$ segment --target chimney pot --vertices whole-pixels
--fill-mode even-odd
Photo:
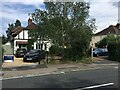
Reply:
[[[28,25],[31,25],[32,23],[32,19],[29,18],[28,21]]]

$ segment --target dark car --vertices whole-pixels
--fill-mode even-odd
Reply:
[[[97,48],[93,50],[93,56],[107,56],[108,55],[108,51],[107,48]]]
[[[41,60],[45,59],[46,53],[45,51],[41,50],[34,49],[36,50],[31,50],[27,53],[24,55],[23,61],[26,62],[39,62]]]
[[[15,54],[15,57],[24,57],[24,56],[27,52],[27,50],[22,48],[21,48],[17,49],[17,50]]]

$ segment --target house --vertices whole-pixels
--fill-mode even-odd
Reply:
[[[12,39],[13,43],[13,47],[14,55],[15,53],[18,48],[26,48],[27,50],[28,40],[28,30],[24,27],[19,26],[17,27],[13,30],[12,31],[13,41]]]
[[[12,30],[12,39],[11,37],[12,44],[13,48],[12,46],[13,50],[13,54],[15,54],[17,49],[19,48],[23,48],[27,49],[28,47],[29,42],[27,41],[31,39],[29,36],[29,30],[33,30],[38,26],[31,21],[33,20],[29,18],[28,21],[28,25],[25,27],[23,27],[19,26]],[[32,49],[39,49],[49,51],[49,49],[51,45],[52,44],[48,41],[40,41],[38,40],[34,42],[32,46]]]
[[[120,23],[115,24],[117,25],[111,25],[103,30],[95,34],[94,35],[92,38],[92,40],[90,44],[91,46],[95,47],[95,44],[100,41],[105,37],[110,34],[120,35]]]

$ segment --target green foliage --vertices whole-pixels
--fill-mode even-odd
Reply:
[[[6,32],[8,41],[11,41],[12,34],[12,30],[15,28],[14,25],[15,24],[8,24],[9,27],[8,28]]]
[[[32,40],[28,40],[28,44],[29,43],[27,47],[27,50],[29,50],[33,49],[32,45],[33,45],[34,40],[30,39]]]
[[[8,42],[7,37],[6,38],[3,34],[2,39],[2,44],[6,44]]]
[[[103,48],[103,47],[107,46],[107,38],[103,38],[103,39],[95,44],[95,46],[99,48]]]
[[[109,60],[120,61],[120,36],[114,35],[115,34],[111,34],[109,35],[101,40],[102,41],[98,42],[96,46],[100,48],[104,48],[103,47],[107,46],[109,54],[108,53],[108,58],[111,59]]]
[[[8,28],[6,32],[7,36],[7,40],[10,41],[11,41],[12,35],[12,30],[16,28],[14,27],[21,26],[21,22],[19,20],[15,20],[17,21],[13,24],[12,22],[12,24],[8,24]]]
[[[15,25],[15,27],[21,26],[21,22],[18,20],[16,20]]]
[[[4,51],[4,50],[2,46],[2,37],[0,37],[0,69],[2,65],[2,61],[3,57],[2,59]]]
[[[110,39],[111,41],[108,42],[109,59],[114,61],[119,61],[120,62],[120,36],[115,36],[113,38],[110,37],[111,39]],[[111,40],[112,39],[112,40]]]
[[[44,2],[45,6],[45,10],[36,9],[35,12],[31,13],[30,15],[31,15],[33,20],[38,26],[36,30],[33,30],[29,31],[30,35],[34,41],[38,40],[38,37],[40,41],[47,40],[51,40],[53,44],[58,45],[56,46],[51,47],[51,53],[56,53],[61,52],[63,57],[76,58],[80,57],[85,56],[87,51],[88,51],[89,45],[91,40],[92,32],[95,28],[95,19],[89,17],[89,10],[90,6],[89,3],[83,2]],[[66,49],[64,48],[66,45]]]
[[[63,48],[59,47],[57,46],[59,45],[55,45],[51,46],[49,50],[50,50],[50,54],[54,55],[61,56],[63,52]]]
[[[109,34],[109,35],[106,36],[108,37],[105,37],[100,41],[97,43],[96,42],[96,47],[101,48],[105,47],[110,43],[114,42],[119,38],[117,37],[113,34]]]
[[[109,57],[110,60],[119,61],[120,63],[120,42],[115,42],[117,43],[111,43],[108,45]]]

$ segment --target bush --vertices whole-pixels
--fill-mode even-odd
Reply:
[[[118,61],[120,61],[120,36],[114,35],[115,34],[111,34],[109,35],[101,40],[101,41],[96,44],[98,48],[99,47],[102,47],[107,46],[108,50],[108,56],[109,60]]]
[[[54,46],[51,46],[49,50],[50,50],[50,54],[58,56],[62,56],[63,50],[64,49],[56,45],[52,45]]]
[[[120,42],[112,42],[114,43],[109,43],[108,45],[109,59],[115,61],[119,61],[120,63]]]
[[[77,46],[77,48],[75,47],[63,48],[56,45],[52,45],[54,46],[51,46],[50,51],[51,57],[52,55],[56,56],[60,56],[63,58],[61,59],[68,60],[73,60],[71,61],[81,60],[82,57],[86,56],[90,56],[90,54],[88,50],[84,56],[83,50],[80,49],[82,48]]]

